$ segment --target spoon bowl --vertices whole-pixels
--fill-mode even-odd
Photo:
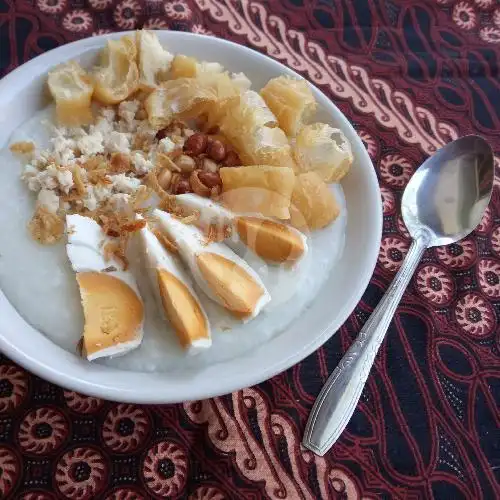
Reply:
[[[410,234],[414,239],[421,230],[429,231],[430,239],[426,247],[445,245],[457,242],[472,232],[479,223],[491,196],[494,177],[494,164],[493,153],[488,143],[482,137],[470,135],[451,142],[425,161],[412,177],[404,192],[402,199],[402,217]]]

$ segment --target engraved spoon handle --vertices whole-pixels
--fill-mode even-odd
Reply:
[[[430,240],[430,235],[420,232],[414,240],[402,265],[388,289],[357,337],[325,384],[316,400],[306,426],[303,441],[303,445],[318,455],[323,456],[337,440],[347,425],[357,405],[379,347],[383,340],[396,309],[405,291]]]

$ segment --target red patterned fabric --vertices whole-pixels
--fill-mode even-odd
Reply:
[[[458,245],[428,250],[398,311],[353,418],[340,440],[324,458],[317,457],[299,446],[305,421],[319,389],[375,306],[400,265],[410,240],[399,214],[400,195],[413,172],[425,158],[450,139],[472,132],[486,136],[499,156],[500,104],[499,64],[500,52],[500,2],[494,0],[273,0],[262,1],[186,0],[0,0],[0,70],[3,74],[45,50],[84,36],[142,27],[190,31],[227,38],[256,49],[294,68],[328,94],[356,126],[378,171],[384,208],[384,232],[377,269],[362,301],[340,331],[325,346],[298,365],[262,385],[213,400],[168,406],[141,406],[112,403],[66,391],[32,375],[3,357],[0,366],[0,497],[25,500],[178,498],[194,500],[251,499],[386,498],[491,499],[500,497],[500,165],[498,155],[494,196],[480,227]]]

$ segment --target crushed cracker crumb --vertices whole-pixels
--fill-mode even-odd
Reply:
[[[64,233],[64,220],[56,214],[51,212],[42,206],[38,206],[28,226],[30,232],[33,238],[38,242],[45,245],[55,244],[61,239]]]
[[[11,152],[19,154],[30,154],[34,152],[35,150],[35,145],[33,142],[27,141],[20,141],[15,143],[11,144],[9,148]]]

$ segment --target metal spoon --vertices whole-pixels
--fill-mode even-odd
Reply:
[[[467,136],[450,143],[424,162],[411,179],[404,192],[402,199],[402,215],[413,241],[404,262],[384,296],[320,392],[307,423],[302,445],[319,455],[324,455],[339,437],[347,425],[356,407],[378,350],[398,305],[426,249],[431,247],[455,243],[473,231],[480,222],[491,196],[494,174],[494,160],[492,150],[486,141],[476,136]]]

